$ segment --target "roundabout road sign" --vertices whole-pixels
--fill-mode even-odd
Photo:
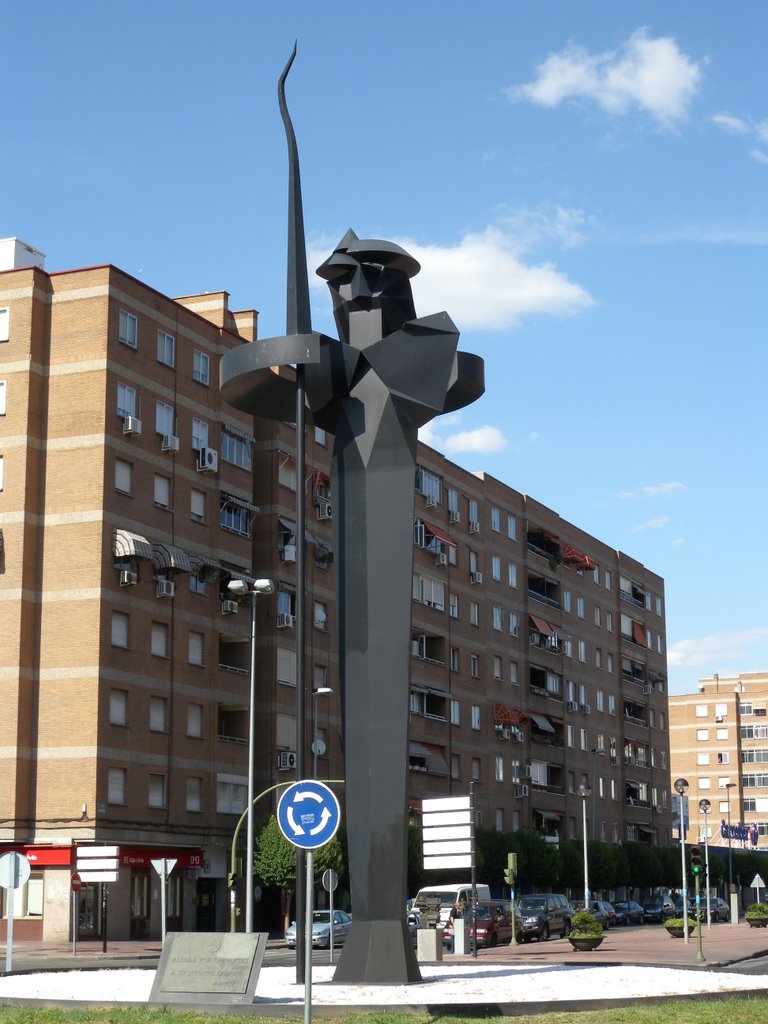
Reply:
[[[318,848],[329,842],[336,832],[340,822],[340,810],[337,798],[328,786],[315,780],[306,780],[297,782],[286,788],[280,799],[277,810],[278,825],[285,838],[295,846],[308,850]]]

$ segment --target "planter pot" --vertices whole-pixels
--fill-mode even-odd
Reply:
[[[568,937],[573,949],[580,951],[587,951],[595,949],[601,945],[604,935],[588,936],[576,936],[572,934]]]
[[[756,927],[765,928],[768,924],[768,917],[763,918],[747,918],[746,920],[750,927]]]
[[[666,926],[666,929],[670,935],[674,938],[683,938],[685,933],[684,928],[680,927],[672,927]]]

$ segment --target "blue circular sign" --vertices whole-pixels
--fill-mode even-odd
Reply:
[[[340,823],[340,808],[336,796],[324,783],[314,780],[306,780],[297,782],[286,788],[281,797],[277,809],[277,821],[282,834],[295,846],[305,849],[314,849],[325,845],[335,835]]]

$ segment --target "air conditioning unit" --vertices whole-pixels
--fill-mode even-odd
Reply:
[[[205,472],[214,473],[218,471],[218,452],[212,448],[202,447],[198,450],[197,469],[200,472]]]
[[[292,751],[280,751],[278,754],[278,770],[291,770],[296,768],[296,753]]]
[[[619,760],[617,756],[611,756],[610,759],[610,763],[615,766],[619,764]]]
[[[173,435],[163,435],[161,442],[161,450],[164,452],[178,453],[180,449],[180,442],[179,438]]]
[[[527,797],[529,794],[529,789],[528,785],[522,784],[515,784],[513,788],[514,796],[519,798],[522,797]]]
[[[566,707],[568,711],[573,712],[577,711],[579,706],[576,701],[567,701]]]
[[[723,716],[715,716],[715,722],[719,724],[722,724],[723,720]]]
[[[520,743],[524,743],[524,735],[522,731],[518,730],[513,732],[512,737],[516,742]]]
[[[333,516],[333,508],[331,502],[323,499],[318,499],[317,516],[317,520],[331,520]]]
[[[532,773],[532,768],[531,764],[526,764],[521,767],[520,774],[522,778],[530,778]]]
[[[237,601],[231,600],[223,600],[221,604],[221,611],[222,615],[236,614],[239,609],[239,605]]]
[[[483,580],[482,572],[474,572],[470,573],[470,577],[471,583],[476,584],[482,584]]]
[[[451,510],[449,513],[449,522],[453,524],[458,524],[461,520],[461,516],[459,510]]]
[[[509,728],[505,728],[502,732],[502,738],[506,740],[510,740],[512,734],[510,729]]]
[[[293,614],[285,613],[279,613],[277,624],[278,628],[293,628],[295,624],[295,617]]]
[[[126,570],[121,570],[119,577],[119,584],[121,587],[128,586],[132,586],[138,584],[138,573]]]
[[[142,431],[142,427],[141,420],[134,416],[125,416],[123,423],[123,434],[128,435],[140,435]]]
[[[296,544],[285,544],[281,553],[282,560],[286,562],[296,562]]]
[[[590,715],[591,713],[591,705],[587,704],[583,704],[582,706],[581,704],[581,709],[584,715]]]
[[[425,501],[425,506],[428,508],[432,508],[436,506],[436,499],[432,495],[427,495]]]
[[[156,587],[156,596],[159,598],[173,598],[175,591],[175,583],[169,580],[158,580]]]
[[[664,812],[664,808],[663,805],[655,805],[655,813],[660,814]]]
[[[436,555],[435,561],[437,566],[443,566],[447,565],[448,559],[446,553],[441,552]]]
[[[469,521],[469,531],[471,534],[479,532],[480,526],[479,521]]]
[[[652,691],[652,686],[649,684],[647,684],[643,686],[643,694],[646,695],[650,695]]]
[[[504,728],[503,724],[499,723],[496,723],[494,727],[496,731],[496,732],[501,733],[503,732]]]

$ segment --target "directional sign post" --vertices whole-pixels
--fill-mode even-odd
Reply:
[[[8,890],[8,914],[6,956],[6,972],[12,972],[13,952],[14,896],[15,890],[25,885],[30,876],[31,871],[28,859],[17,852],[10,852],[0,857],[0,886]]]
[[[119,846],[83,846],[76,847],[76,870],[81,879],[82,883],[113,882],[117,880],[119,865]],[[103,884],[101,893],[102,929],[102,950],[105,954],[107,950],[108,903],[108,884]]]
[[[177,862],[177,858],[166,858],[162,859],[155,859],[151,861],[153,867],[160,877],[161,883],[161,937],[163,945],[165,944],[166,935],[167,913],[167,882]]]
[[[304,1024],[309,1024],[311,1017],[313,876],[313,856],[314,850],[328,843],[336,833],[340,822],[340,808],[336,796],[328,786],[316,780],[304,780],[287,787],[280,799],[277,810],[278,825],[285,838],[295,846],[307,851],[306,866],[305,949],[305,991]],[[331,950],[333,946],[333,934],[331,930],[330,937]]]

